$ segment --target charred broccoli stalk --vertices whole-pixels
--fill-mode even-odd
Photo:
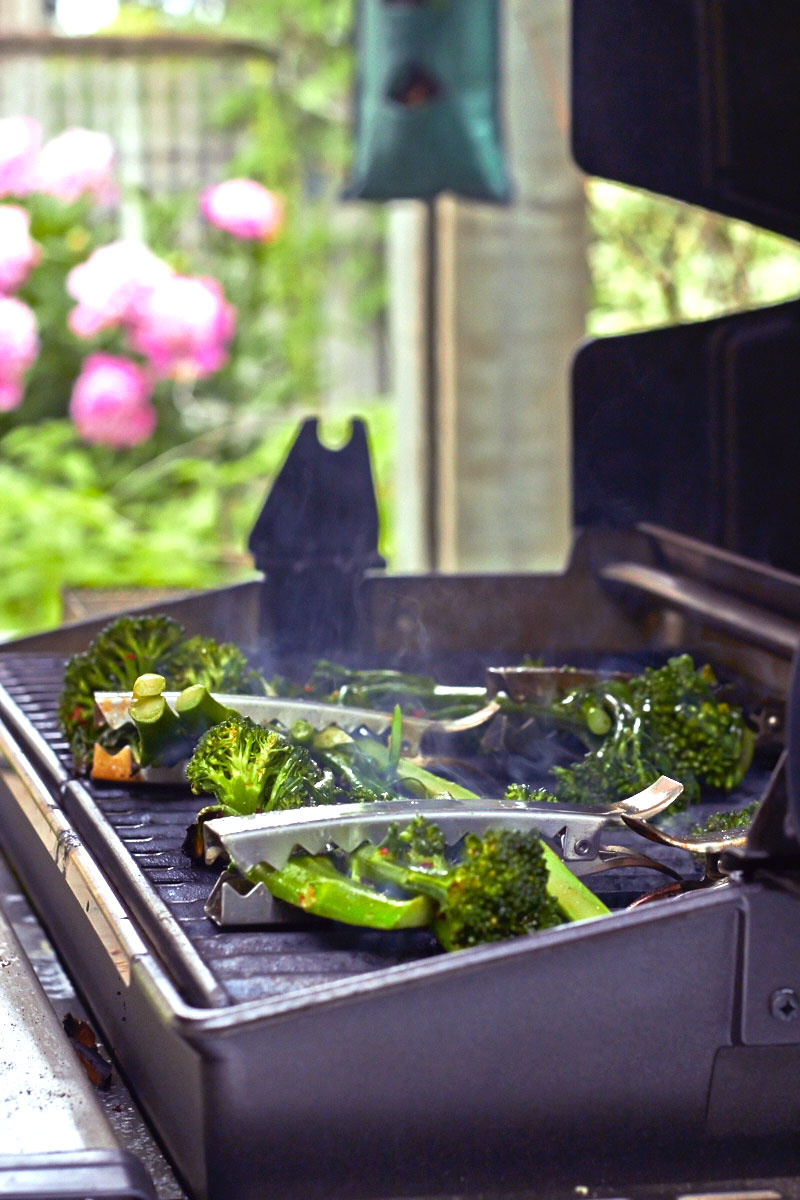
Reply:
[[[167,680],[162,676],[152,672],[138,678],[133,685],[133,695],[129,712],[138,736],[138,741],[134,748],[136,761],[139,766],[173,766],[190,756],[200,737],[212,726],[237,715],[233,710],[221,704],[200,684],[192,685],[177,695],[174,711],[162,694]]]
[[[260,879],[274,895],[318,915],[373,928],[430,927],[445,950],[453,950],[514,937],[571,920],[608,913],[607,907],[575,878],[536,833],[505,830],[467,836],[453,852],[448,852],[441,829],[421,815],[403,829],[393,825],[380,845],[366,844],[337,862],[335,856],[294,856],[284,868],[275,870],[263,864],[247,874],[253,883]],[[380,889],[389,887],[393,895]]]
[[[398,705],[404,714],[419,716],[426,715],[446,719],[468,714],[479,708],[484,701],[482,697],[466,699],[450,694],[446,688],[440,688],[431,676],[389,669],[356,669],[326,660],[318,660],[306,683],[299,685],[279,676],[273,678],[270,685],[275,694],[292,696],[303,695],[342,705],[388,710]]]
[[[689,654],[673,657],[661,668],[651,668],[625,682],[615,681],[606,685],[601,702],[611,719],[609,731],[574,766],[553,768],[557,799],[567,803],[607,803],[642,789],[663,773],[684,783],[683,805],[699,801],[703,789],[730,791],[743,779],[752,759],[755,738],[740,709],[717,697],[717,682],[710,667],[696,668]]]
[[[219,724],[213,726],[200,738],[186,767],[186,775],[193,792],[213,795],[219,810],[229,815],[245,816],[254,813],[332,802],[340,797],[332,776],[316,763],[306,748],[293,742],[276,729],[259,726],[248,717],[236,714]]]
[[[79,768],[85,767],[91,759],[94,743],[99,742],[108,748],[117,748],[125,738],[124,732],[96,729],[94,718],[94,691],[131,691],[137,678],[149,673],[163,675],[167,690],[180,690],[194,683],[203,683],[209,690],[249,692],[264,691],[263,679],[250,669],[243,653],[233,643],[218,643],[210,638],[198,637],[188,638],[183,627],[173,619],[163,615],[123,615],[107,625],[90,643],[86,651],[72,656],[66,664],[63,687],[58,706],[59,723]]]

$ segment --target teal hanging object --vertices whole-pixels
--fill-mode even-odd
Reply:
[[[375,200],[402,198],[431,198],[443,190],[484,201],[506,202],[510,192],[500,132],[498,48],[499,20],[497,0],[359,0],[356,31],[357,57],[355,151],[348,197]]]

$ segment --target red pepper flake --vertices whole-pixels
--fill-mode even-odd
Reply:
[[[388,855],[389,853],[388,848],[386,847],[379,847],[379,854],[384,857]]]

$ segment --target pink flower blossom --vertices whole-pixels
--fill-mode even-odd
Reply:
[[[284,208],[282,199],[259,183],[248,178],[234,178],[206,189],[200,196],[200,209],[205,218],[216,227],[239,238],[267,242],[275,239],[283,224]]]
[[[35,173],[35,186],[37,190],[71,204],[85,194],[100,203],[112,203],[119,194],[113,178],[114,148],[111,139],[104,133],[74,127],[65,130],[44,145],[39,155]]]
[[[131,333],[131,346],[148,359],[159,376],[191,381],[212,374],[227,362],[227,347],[233,335],[235,326],[235,310],[226,301],[219,282],[211,277],[193,277],[174,275],[160,281],[143,301]]]
[[[0,292],[7,293],[14,292],[24,282],[33,266],[38,262],[41,255],[40,247],[30,238],[30,216],[24,209],[14,205],[0,205]]]
[[[25,196],[33,189],[33,177],[41,143],[42,134],[39,122],[32,118],[24,116],[13,116],[0,119],[0,196]]]
[[[21,381],[13,381],[0,379],[0,411],[4,412],[11,411],[19,406],[23,398],[24,392],[24,388]]]
[[[88,356],[74,385],[69,407],[69,413],[82,440],[92,443],[100,443],[118,448],[134,446],[148,439],[156,428],[157,414],[150,402],[151,386],[143,370],[132,361],[119,357],[99,353]]]
[[[0,410],[7,411],[18,406],[22,398],[22,376],[35,360],[39,349],[35,315],[31,309],[21,301],[13,297],[1,296],[0,301]]]
[[[132,240],[120,240],[100,247],[84,262],[72,269],[67,278],[67,291],[78,303],[68,316],[69,326],[76,335],[83,338],[91,337],[101,330],[115,325],[133,322],[141,305],[148,294],[157,283],[172,274],[171,268],[154,254],[142,243]]]

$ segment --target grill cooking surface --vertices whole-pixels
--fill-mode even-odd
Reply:
[[[270,930],[219,930],[204,914],[203,907],[217,876],[210,869],[193,865],[180,849],[187,827],[203,803],[199,798],[175,788],[97,786],[85,781],[87,789],[146,879],[180,925],[196,951],[232,1003],[278,995],[386,967],[439,952],[435,939],[424,931],[406,931],[395,935],[354,929],[301,918],[302,924]],[[8,654],[0,657],[0,684],[42,735],[70,776],[73,772],[72,757],[57,724],[56,707],[62,684],[63,660],[49,656]],[[91,827],[70,813],[92,850]]]
[[[102,815],[92,817],[68,790],[61,801],[72,823],[133,912],[142,917],[141,896],[130,895],[130,882],[104,846],[104,824],[115,833],[142,876],[186,937],[190,955],[195,954],[218,986],[214,1004],[268,998],[442,953],[437,941],[427,931],[411,930],[390,933],[354,928],[305,916],[286,906],[286,923],[270,929],[219,928],[205,916],[204,908],[219,871],[191,862],[180,850],[187,830],[204,801],[177,786],[95,784],[84,778],[81,783]],[[67,777],[74,778],[73,759],[57,725],[56,709],[65,665],[60,657],[10,653],[0,656],[0,684],[45,741]],[[623,907],[637,897],[669,882],[668,877],[647,867],[607,871],[586,880],[612,908]],[[642,843],[636,835],[617,827],[609,840],[655,857],[688,878],[702,875],[702,863],[682,851]],[[764,792],[772,762],[753,766],[743,786],[727,800],[731,806],[744,805]],[[149,920],[151,902],[145,887],[145,924],[171,974],[176,975],[175,947],[157,919]],[[724,797],[670,818],[677,833],[724,806]],[[194,993],[194,1003],[207,1004],[212,1000]]]

